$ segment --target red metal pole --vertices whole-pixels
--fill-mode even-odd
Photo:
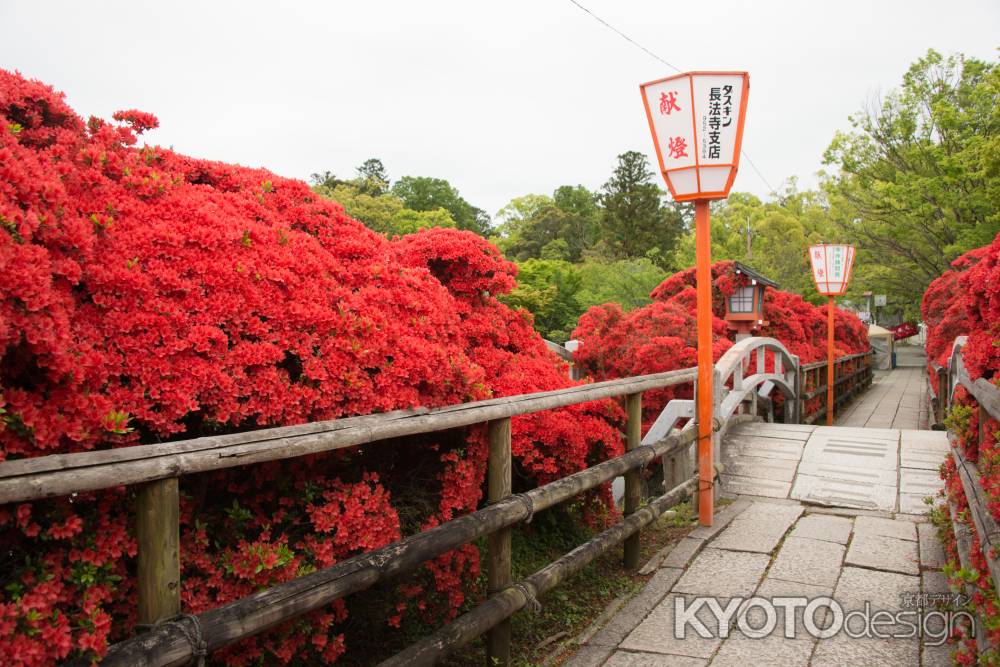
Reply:
[[[832,426],[834,422],[834,388],[835,378],[834,345],[834,296],[828,296],[828,332],[827,341],[828,353],[827,376],[827,407],[826,422],[828,426]]]
[[[701,526],[711,526],[713,521],[714,488],[713,435],[713,386],[711,260],[711,241],[709,207],[709,200],[696,200],[695,206],[696,242],[697,348],[697,406],[699,485],[699,517]]]

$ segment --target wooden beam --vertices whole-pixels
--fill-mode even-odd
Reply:
[[[546,392],[507,397],[432,409],[424,408],[227,435],[90,452],[48,456],[0,463],[0,505],[163,479],[201,472],[320,453],[384,440],[468,426],[498,419],[691,382],[694,378],[693,368],[582,385]]]
[[[177,615],[180,611],[179,518],[178,479],[172,478],[148,483],[138,488],[136,496],[136,531],[138,546],[138,567],[137,576],[138,598],[138,624],[152,625],[160,621]]]
[[[512,488],[511,435],[511,422],[509,418],[489,422],[488,433],[489,448],[488,463],[488,483],[487,498],[489,503],[495,503],[510,496]],[[487,592],[491,595],[505,588],[511,581],[511,528],[502,528],[490,534],[488,538],[487,559]],[[509,665],[511,657],[510,648],[511,632],[509,619],[498,623],[488,632],[486,665],[490,667],[498,665],[502,667]]]
[[[639,447],[641,442],[642,411],[641,404],[642,393],[634,393],[626,396],[625,408],[627,416],[626,437],[626,451],[632,451]],[[643,468],[632,468],[625,476],[624,503],[624,513],[626,517],[634,513],[639,509],[642,493],[642,478]],[[636,532],[624,541],[623,567],[630,570],[638,568],[640,551],[640,531]]]
[[[666,511],[686,498],[697,488],[698,478],[692,478],[651,502],[616,525],[515,585],[494,594],[485,602],[431,635],[412,645],[402,652],[381,663],[379,667],[418,667],[438,664],[454,651],[470,642],[556,586],[568,577],[619,544],[632,534],[656,520]]]
[[[692,427],[680,433],[527,492],[527,504],[512,497],[382,548],[360,555],[203,613],[198,616],[208,651],[214,651],[369,587],[377,583],[413,570],[428,560],[503,528],[517,524],[528,517],[528,502],[538,513],[622,475],[631,467],[645,465],[657,457],[669,455],[691,445],[696,435]],[[107,667],[144,666],[168,667],[186,665],[193,655],[184,629],[166,623],[146,633],[111,646],[101,664]],[[70,664],[89,667],[89,660],[80,660]]]
[[[996,589],[1000,591],[1000,563],[990,554],[1000,552],[1000,527],[990,513],[989,506],[979,481],[980,476],[977,467],[965,457],[959,449],[953,446],[952,453],[968,503],[972,519],[978,533],[982,550],[983,556],[987,564]]]

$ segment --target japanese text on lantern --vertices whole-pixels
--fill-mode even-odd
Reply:
[[[710,159],[720,159],[721,141],[721,128],[729,127],[732,122],[732,85],[726,85],[721,87],[711,87],[709,94],[709,107],[707,149],[706,157]]]
[[[682,137],[671,137],[668,142],[669,156],[674,158],[687,157],[686,148],[687,148],[685,139]]]
[[[661,114],[666,115],[670,115],[674,111],[679,111],[681,110],[677,102],[677,91],[663,92],[660,97],[660,102],[659,109]]]

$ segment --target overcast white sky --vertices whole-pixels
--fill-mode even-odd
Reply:
[[[266,167],[281,175],[304,178],[323,169],[348,177],[366,157],[381,157],[391,177],[422,175],[447,178],[473,204],[493,214],[511,198],[531,192],[548,193],[563,183],[599,187],[612,171],[617,153],[638,148],[655,160],[637,84],[674,73],[565,0],[284,2],[61,2],[2,0],[0,7],[0,66],[52,84],[82,116],[109,116],[117,109],[136,108],[156,114],[162,126],[146,139],[195,156]],[[995,60],[1000,42],[1000,4],[997,0],[761,1],[718,0],[711,2],[580,0],[590,10],[681,69],[746,69],[752,85],[743,147],[774,188],[793,175],[810,188],[832,135],[871,95],[897,87],[908,65],[930,48]],[[734,187],[764,196],[769,189],[744,160]]]

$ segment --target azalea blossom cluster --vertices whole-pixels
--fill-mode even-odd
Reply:
[[[937,378],[933,366],[948,366],[955,338],[964,334],[968,339],[962,351],[963,362],[970,377],[974,380],[981,378],[1000,384],[1000,234],[992,243],[964,254],[952,263],[953,268],[931,283],[922,300],[922,315],[927,327],[926,345],[930,378]],[[978,402],[962,385],[954,389],[946,423],[955,440],[955,444],[965,457],[976,464],[980,474],[979,482],[993,518],[1000,521],[1000,448],[997,443],[1000,426],[988,413],[980,411]],[[950,457],[940,469],[944,485],[942,493],[957,510],[956,519],[968,528],[973,537],[968,568],[962,568],[953,553],[946,571],[954,587],[971,586],[974,591],[970,607],[984,620],[992,647],[1000,645],[1000,607],[987,562],[981,553],[979,535],[969,515],[968,504],[954,460]],[[978,653],[975,638],[959,635],[954,658],[960,664],[993,664],[1000,659],[994,647],[985,654]],[[940,396],[947,387],[937,387]]]
[[[672,275],[651,292],[653,303],[625,314],[615,303],[592,307],[582,316],[573,336],[581,342],[574,360],[595,377],[601,379],[693,367],[697,364],[695,270],[692,268]],[[826,359],[827,314],[824,307],[818,307],[804,300],[801,296],[769,287],[765,292],[764,317],[769,323],[754,334],[776,338],[804,363]],[[720,261],[712,266],[713,357],[716,361],[733,345],[732,334],[724,320],[726,299],[749,281],[746,275],[736,273],[734,261]],[[838,357],[867,351],[869,346],[866,328],[856,315],[838,308],[835,312],[835,353]],[[644,421],[648,428],[666,402],[673,398],[691,398],[691,385],[681,385],[644,394]],[[774,360],[770,355],[766,361],[767,369],[773,369]],[[812,399],[816,406],[806,406],[815,410],[821,398]]]
[[[134,110],[84,122],[51,87],[0,69],[0,435],[0,460],[143,444],[422,406],[435,406],[571,386],[565,366],[547,350],[527,314],[510,309],[495,298],[514,287],[516,270],[492,245],[470,233],[438,228],[391,241],[371,231],[301,183],[266,171],[191,158],[157,146],[139,146],[137,136],[158,125],[155,116]],[[474,510],[481,503],[487,453],[484,428],[478,427],[266,464],[188,476],[180,479],[183,610],[197,614]],[[79,655],[100,656],[110,643],[132,634],[135,616],[133,489],[120,488],[0,508],[0,655],[13,664],[42,665]],[[554,479],[621,452],[621,409],[609,400],[513,419],[514,482],[523,488]],[[344,629],[351,605],[340,602],[228,648],[214,658],[231,665],[332,662],[346,650]],[[389,625],[400,625],[410,614],[437,621],[455,615],[479,574],[478,551],[470,545],[439,557],[398,587]],[[608,491],[588,498],[597,508]]]

